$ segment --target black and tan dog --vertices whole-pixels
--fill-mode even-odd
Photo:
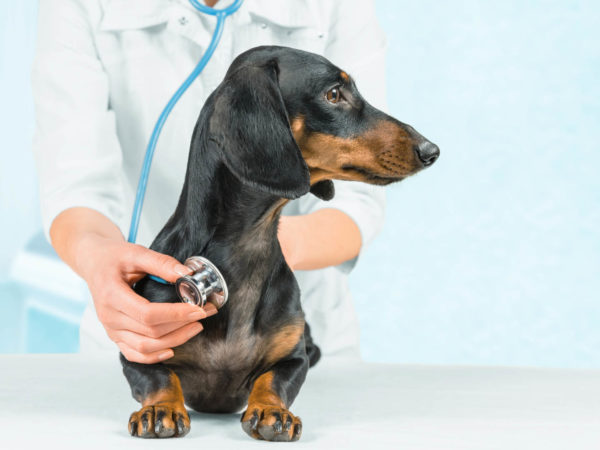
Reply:
[[[142,403],[142,409],[132,414],[128,425],[131,435],[145,437],[185,436],[191,425],[184,403],[197,411],[234,413],[248,405],[241,418],[243,430],[256,439],[294,441],[301,436],[301,421],[288,410],[306,377],[307,369],[319,359],[319,350],[312,342],[301,308],[299,287],[282,254],[277,238],[278,217],[284,204],[309,192],[326,200],[334,196],[333,179],[361,181],[381,185],[399,181],[434,163],[440,150],[410,127],[370,106],[360,95],[351,77],[325,59],[314,54],[283,47],[257,47],[236,58],[219,87],[210,96],[202,109],[192,139],[185,183],[175,212],[150,247],[182,261],[193,254],[208,257],[221,271],[229,285],[229,300],[217,314],[203,321],[204,331],[176,349],[174,357],[160,364],[146,365],[129,362],[121,355],[122,364],[134,398]],[[176,297],[174,288],[145,278],[134,289],[152,302],[173,302]]]

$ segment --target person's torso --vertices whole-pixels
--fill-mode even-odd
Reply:
[[[122,148],[126,212],[132,209],[139,175],[147,144],[156,120],[172,95],[194,68],[207,48],[215,28],[216,18],[198,13],[186,0],[101,0],[101,16],[94,36],[98,55],[108,76],[110,99],[109,108],[114,111],[119,141]],[[226,20],[221,40],[213,56],[202,73],[178,102],[168,118],[160,136],[154,157],[139,227],[138,243],[148,246],[174,211],[184,181],[190,142],[194,126],[205,100],[221,81],[234,58],[242,52],[259,45],[283,45],[321,54],[325,51],[329,27],[328,18],[332,2],[295,1],[292,7],[279,0],[246,0],[238,12]],[[347,285],[347,276],[335,267],[322,270],[295,273],[301,288],[303,306],[316,342],[327,353],[345,347],[358,348],[358,324]],[[303,198],[286,205],[285,214],[299,214]],[[118,224],[126,235],[130,217],[126,215]]]

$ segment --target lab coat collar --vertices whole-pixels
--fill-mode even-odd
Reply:
[[[291,2],[287,1],[257,0],[246,0],[244,4],[250,16],[255,19],[262,20],[283,28],[300,28],[314,25],[317,18],[306,1],[297,1]]]
[[[101,31],[122,31],[132,29],[140,29],[155,26],[169,21],[169,14],[168,7],[172,2],[165,0],[104,0],[103,16],[99,27]]]
[[[178,4],[195,10],[187,0],[104,0],[104,14],[100,24],[100,31],[119,31],[131,29],[139,29],[154,26],[168,22],[171,18],[169,5]],[[266,22],[284,28],[300,28],[310,26],[320,21],[314,10],[305,1],[294,1],[291,8],[289,2],[268,0],[246,0],[236,15],[249,17],[253,21],[262,23]],[[198,42],[201,46],[204,42]]]

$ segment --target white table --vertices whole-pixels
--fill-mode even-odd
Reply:
[[[157,448],[224,449],[264,448],[288,446],[316,449],[440,449],[565,450],[600,449],[600,371],[547,369],[393,365],[359,363],[351,365],[337,361],[323,361],[312,371],[291,411],[303,418],[303,436],[299,442],[274,444],[251,440],[241,429],[238,415],[192,414],[192,432],[182,439],[146,440],[130,437],[127,432],[127,417],[137,406],[121,373],[117,357],[89,358],[82,355],[2,355],[0,359],[0,449],[40,448],[83,449]]]

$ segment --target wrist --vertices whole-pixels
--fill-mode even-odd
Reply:
[[[88,282],[88,274],[94,273],[94,268],[98,268],[97,255],[101,252],[105,252],[106,245],[111,242],[124,242],[124,238],[117,226],[106,217],[97,211],[82,207],[74,207],[61,212],[54,220],[50,228],[50,236],[52,245],[61,259],[83,278]]]
[[[93,272],[93,268],[98,266],[97,258],[96,257],[103,243],[108,238],[104,238],[92,232],[82,232],[73,236],[71,245],[72,257],[72,267],[74,271],[89,283],[89,277]]]

